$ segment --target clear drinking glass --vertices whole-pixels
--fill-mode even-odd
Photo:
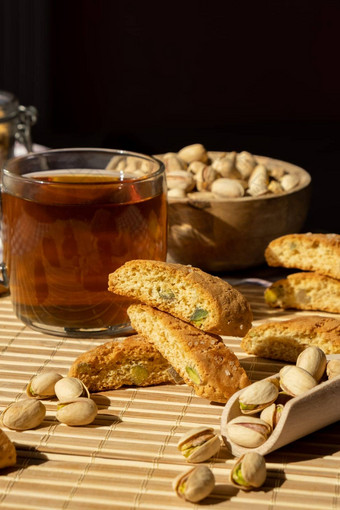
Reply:
[[[3,259],[3,283],[8,284],[15,313],[25,323],[33,328],[49,334],[77,337],[101,336],[108,337],[123,333],[129,329],[126,311],[130,301],[108,291],[108,275],[125,262],[132,259],[144,259],[165,260],[167,239],[167,209],[164,164],[153,157],[123,151],[99,149],[61,149],[32,154],[9,160],[3,168],[1,183]]]

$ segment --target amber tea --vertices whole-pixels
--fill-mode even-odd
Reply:
[[[108,291],[108,274],[128,260],[146,258],[144,259],[166,260],[166,198],[163,185],[156,185],[153,181],[124,178],[124,182],[109,173],[86,171],[80,170],[49,172],[29,175],[27,182],[2,187],[2,231],[4,258],[9,276],[11,297],[15,312],[22,321],[36,327],[43,325],[55,333],[60,329],[64,334],[79,336],[79,331],[96,332],[113,331],[114,327],[128,322],[126,311],[129,301]]]

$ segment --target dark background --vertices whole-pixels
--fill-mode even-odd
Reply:
[[[39,109],[39,120],[33,131],[34,142],[51,147],[91,146],[133,150],[151,154],[177,150],[188,144],[201,142],[210,150],[244,150],[289,161],[303,167],[311,173],[313,185],[312,205],[304,230],[339,233],[339,172],[340,152],[338,136],[340,115],[339,42],[340,1],[332,0],[186,1],[181,2],[73,0],[0,0],[0,89],[13,91],[24,105],[34,104]]]

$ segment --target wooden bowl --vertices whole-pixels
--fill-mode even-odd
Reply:
[[[168,261],[184,264],[189,264],[211,272],[218,272],[243,269],[260,265],[265,261],[264,252],[269,242],[278,237],[286,234],[300,232],[303,226],[307,216],[310,200],[311,175],[303,169],[290,163],[261,156],[256,156],[257,161],[264,164],[271,169],[278,167],[283,168],[288,172],[299,176],[299,185],[291,191],[278,194],[270,194],[259,197],[246,197],[230,199],[219,199],[207,202],[197,201],[187,198],[168,198],[169,226],[168,249]]]

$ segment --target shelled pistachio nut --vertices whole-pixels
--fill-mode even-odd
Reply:
[[[280,404],[272,403],[271,405],[263,409],[259,417],[270,425],[273,430],[277,425],[281,417],[282,412],[284,408],[284,404]]]
[[[46,412],[46,408],[40,400],[27,399],[15,402],[9,405],[2,413],[0,421],[6,427],[13,430],[30,430],[40,425],[44,419]]]
[[[307,346],[299,355],[296,362],[296,366],[302,368],[311,374],[318,383],[323,375],[325,371],[327,363],[327,359],[325,354],[323,350],[318,347],[314,346]]]
[[[60,402],[57,407],[57,411],[56,416],[57,420],[67,425],[72,426],[78,426],[87,425],[93,422],[97,415],[98,411],[96,404],[92,399],[88,398],[81,397],[68,402]]]
[[[47,399],[55,396],[55,384],[64,377],[55,371],[49,371],[36,375],[28,384],[26,390],[27,395],[31,398],[42,399]]]
[[[340,360],[336,359],[332,359],[334,360],[329,360],[327,364],[326,371],[328,378],[328,379],[332,379],[336,377],[340,376]]]
[[[14,445],[7,435],[4,431],[0,429],[0,468],[8,467],[16,464],[16,450]]]
[[[239,397],[240,408],[243,414],[254,414],[260,411],[274,402],[278,396],[279,390],[278,384],[278,380],[273,378],[274,379],[267,379],[258,381],[254,383],[249,386],[243,391]]]
[[[177,446],[180,451],[188,462],[203,462],[209,459],[218,453],[221,445],[219,437],[215,435],[213,429],[209,427],[202,426],[190,430],[181,436]]]
[[[81,397],[85,397],[89,398],[90,394],[87,388],[83,382],[79,379],[74,377],[64,377],[55,384],[55,393],[57,397],[60,402],[69,401]]]
[[[272,430],[270,425],[262,419],[251,416],[238,416],[230,421],[227,425],[226,430],[228,439],[240,446],[255,448],[263,444],[268,438]]]
[[[208,496],[211,493],[215,486],[215,478],[211,470],[207,466],[201,465],[203,466],[197,466],[177,476],[173,482],[173,488],[179,497],[186,500],[194,503],[202,500]]]
[[[248,452],[237,459],[230,473],[230,480],[233,485],[245,491],[249,491],[253,489],[261,487],[265,482],[267,474],[265,460],[263,456],[256,452]]]
[[[317,385],[317,382],[309,372],[300,367],[287,365],[283,367],[280,371],[280,385],[283,391],[294,397],[302,394],[308,391]]]

